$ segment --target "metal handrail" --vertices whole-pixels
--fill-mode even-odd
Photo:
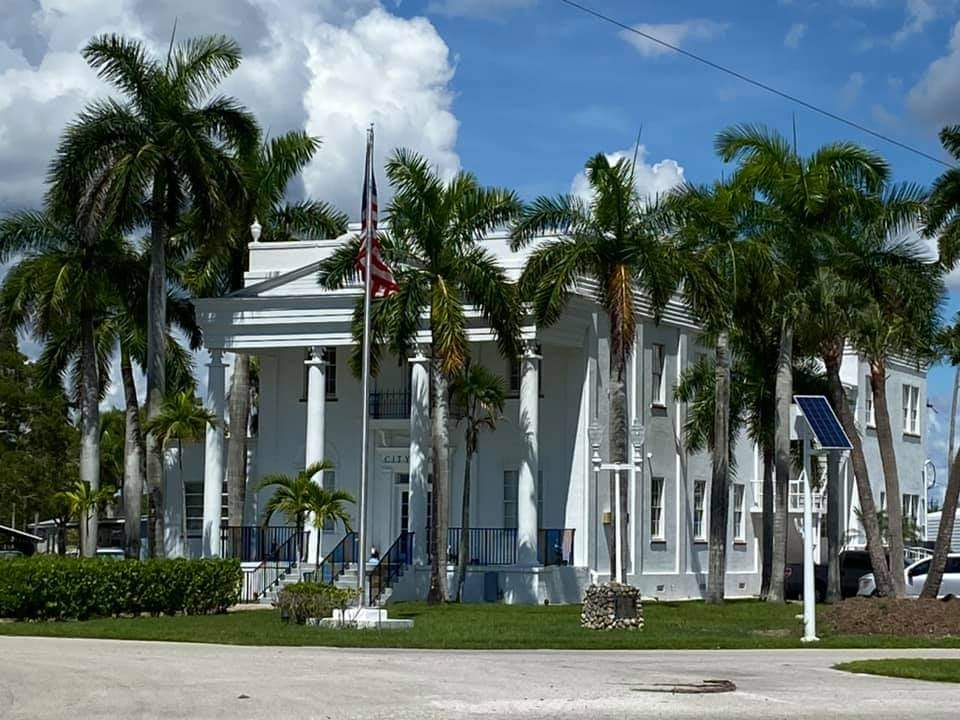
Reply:
[[[234,558],[244,562],[260,562],[275,552],[292,536],[297,534],[297,528],[293,526],[225,526],[220,527],[220,557],[225,558]],[[295,559],[302,556],[302,547],[290,547],[290,558],[281,559]]]
[[[409,418],[411,405],[411,394],[409,390],[399,390],[397,391],[377,391],[370,393],[369,402],[370,417],[374,419],[402,419]]]
[[[506,565],[512,565],[516,563],[517,540],[517,528],[468,528],[468,549],[467,564],[481,566]],[[460,527],[449,527],[448,532],[448,562],[456,564],[462,532]]]
[[[255,567],[251,569],[244,569],[243,584],[241,595],[241,602],[256,602],[261,598],[288,573],[298,561],[299,548],[305,546],[309,538],[309,531],[304,533],[291,535],[283,544],[273,551]]]
[[[401,576],[406,565],[410,563],[412,556],[413,533],[406,531],[402,531],[396,540],[378,561],[377,565],[367,571],[369,605],[374,606],[385,591],[392,586],[395,580]]]
[[[315,571],[309,571],[303,574],[304,580],[331,584],[335,582],[346,570],[350,565],[357,562],[358,554],[358,540],[356,532],[351,531],[346,533],[338,543],[323,559]]]

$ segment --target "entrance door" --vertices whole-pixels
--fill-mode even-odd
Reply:
[[[410,496],[409,473],[394,472],[394,508],[392,524],[392,535],[394,539],[404,530],[417,532],[417,528],[410,528]],[[426,526],[425,530],[431,528],[433,511],[432,504],[432,486],[428,485],[426,516]]]

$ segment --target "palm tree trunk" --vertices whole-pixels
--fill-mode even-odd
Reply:
[[[167,229],[165,221],[164,207],[166,196],[162,173],[158,172],[154,180],[152,196],[152,212],[148,285],[147,369],[147,416],[150,421],[160,414],[166,387],[165,376],[166,274],[165,249]],[[163,485],[163,449],[154,432],[146,435],[146,478],[149,496],[149,539],[151,556],[161,558],[165,556]]]
[[[785,598],[784,588],[788,511],[788,492],[791,469],[790,442],[790,415],[792,399],[792,365],[794,329],[791,322],[785,319],[782,324],[778,353],[778,359],[776,383],[776,404],[774,448],[775,456],[775,487],[770,589],[767,598],[771,602],[783,602]]]
[[[839,469],[839,451],[830,451],[827,459],[828,465],[827,494],[827,542],[828,564],[827,584],[825,598],[825,603],[836,603],[842,599],[841,586],[840,547],[840,519],[842,514]]]
[[[769,593],[772,572],[773,542],[774,492],[774,472],[775,466],[773,445],[766,444],[762,447],[763,461],[762,500],[762,531],[763,535],[761,553],[761,598],[766,599]]]
[[[244,523],[245,494],[247,477],[247,433],[250,411],[250,356],[244,353],[235,353],[229,400],[229,441],[227,447],[226,477],[228,498],[228,525],[241,527]]]
[[[843,346],[841,342],[834,350],[823,355],[832,407],[837,414],[843,428],[853,447],[850,458],[857,487],[861,513],[861,521],[864,527],[867,543],[867,548],[874,573],[878,594],[887,595],[890,591],[890,575],[885,556],[875,502],[870,484],[862,443],[840,376],[840,364]]]
[[[941,511],[941,517],[929,572],[923,588],[920,594],[920,598],[934,598],[938,596],[949,551],[950,553],[960,490],[960,456],[954,456],[950,469],[948,481],[945,491]]]
[[[469,439],[464,471],[461,514],[461,528],[458,546],[456,579],[455,584],[457,602],[463,602],[463,589],[469,550],[470,506],[471,480],[471,466],[474,450],[469,447]]]
[[[100,488],[100,458],[99,381],[94,320],[92,313],[85,312],[81,320],[81,410],[80,479],[89,486],[91,494],[95,494]],[[81,533],[82,554],[89,557],[95,554],[98,532],[98,515],[96,505],[80,513],[79,522]]]
[[[448,496],[449,480],[448,455],[449,451],[448,400],[448,379],[442,369],[440,360],[434,352],[431,364],[433,379],[431,386],[431,438],[432,442],[433,502],[434,508],[432,534],[433,552],[430,583],[427,599],[430,603],[446,602],[448,596],[447,579],[447,543],[449,500]]]
[[[125,554],[128,558],[139,559],[141,543],[141,508],[144,485],[145,465],[145,448],[140,423],[139,406],[130,358],[125,346],[121,343],[120,352],[120,365],[125,401],[124,477],[123,484]]]
[[[627,360],[624,338],[619,337],[619,327],[615,317],[610,317],[611,338],[609,394],[609,430],[611,462],[624,464],[628,461],[627,451],[628,421],[626,392]],[[616,480],[615,473],[609,473],[609,496],[611,500],[611,512],[615,512],[618,503],[621,516],[621,543],[624,567],[618,569],[616,561],[616,552],[615,521],[613,532],[608,534],[608,551],[610,559],[611,580],[626,583],[629,564],[629,521],[628,482],[620,482],[619,498],[616,498]]]
[[[720,332],[716,342],[715,383],[715,414],[713,431],[712,468],[710,503],[710,522],[709,567],[706,600],[708,604],[722,604],[724,597],[729,500],[729,421],[730,381],[729,340],[727,332]]]
[[[886,493],[886,507],[888,523],[888,538],[891,585],[894,596],[898,598],[905,597],[906,591],[904,574],[901,569],[904,557],[903,524],[902,507],[895,452],[887,402],[885,362],[880,358],[870,360],[872,392],[874,403],[877,436],[884,475],[884,482]]]
[[[951,416],[949,426],[947,467],[951,467],[953,463],[955,452],[955,434],[956,420],[958,408],[958,395],[960,395],[960,366],[956,367],[955,371],[952,395]]]

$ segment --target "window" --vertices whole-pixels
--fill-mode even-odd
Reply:
[[[733,487],[734,493],[734,539],[741,542],[745,540],[745,519],[744,510],[745,488],[744,484],[740,483],[735,483]]]
[[[503,476],[503,528],[517,528],[517,505],[518,483],[518,470],[505,470]]]
[[[919,412],[919,387],[905,384],[903,386],[903,431],[910,434],[919,435],[920,431]]]
[[[323,351],[326,363],[325,374],[325,389],[326,399],[336,399],[337,391],[337,356],[335,348],[327,348]]]
[[[919,563],[910,569],[908,573],[910,578],[915,578],[919,576],[924,576],[928,574],[931,562],[929,559]]]
[[[886,507],[886,496],[884,491],[880,491],[880,511],[884,511]]]
[[[192,539],[201,538],[203,531],[203,481],[186,480],[184,484],[185,495],[184,500],[184,505],[186,512],[186,523],[187,537]],[[228,499],[226,482],[224,481],[222,489],[221,504],[221,522],[225,523],[228,518]]]
[[[664,477],[652,477],[651,482],[650,519],[650,531],[651,539],[656,540],[664,540],[663,515],[664,487]]]
[[[336,474],[335,470],[326,470],[322,472],[322,487],[326,490],[331,491],[336,488]],[[323,533],[333,533],[336,529],[336,522],[331,517],[324,520],[323,529]]]
[[[664,345],[660,344],[652,344],[651,361],[651,390],[652,404],[662,406],[666,404],[664,375]]]
[[[508,361],[508,394],[511,396],[519,396],[521,381],[521,366],[519,358],[510,358]]]
[[[706,517],[705,512],[706,480],[694,480],[694,486],[693,509],[693,518],[694,540],[701,541],[706,539]]]
[[[902,512],[904,520],[909,519],[916,525],[920,525],[920,499],[919,495],[911,494],[904,494],[902,497]]]
[[[876,426],[875,419],[875,412],[873,398],[872,378],[868,377],[866,378],[865,393],[865,400],[866,422],[867,427],[873,428]]]

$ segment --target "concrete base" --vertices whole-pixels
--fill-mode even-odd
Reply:
[[[363,607],[365,608],[349,608],[344,611],[334,610],[331,618],[313,619],[308,620],[308,624],[323,627],[348,627],[360,629],[378,629],[407,630],[412,629],[414,623],[413,619],[389,619],[387,609],[379,608]]]

